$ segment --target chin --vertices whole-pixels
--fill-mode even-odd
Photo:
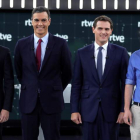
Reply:
[[[41,32],[40,32],[36,33],[40,35],[45,34]]]
[[[106,42],[108,40],[106,39],[102,39],[101,42]]]
[[[107,41],[106,39],[105,41],[101,41],[101,44],[105,44]]]

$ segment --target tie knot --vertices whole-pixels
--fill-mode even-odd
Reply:
[[[41,43],[42,41],[42,39],[40,39],[39,38],[38,43]]]
[[[99,51],[101,51],[103,48],[104,47],[99,47]]]

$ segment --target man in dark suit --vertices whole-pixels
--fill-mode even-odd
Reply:
[[[70,82],[72,73],[71,70],[71,56],[66,42],[64,39],[53,36],[52,34],[48,32],[48,28],[50,24],[51,20],[49,10],[44,7],[40,6],[32,10],[32,23],[34,31],[34,34],[28,37],[19,40],[16,45],[15,52],[15,66],[18,79],[21,85],[20,105],[22,126],[23,134],[23,140],[37,140],[38,135],[39,131],[39,127],[40,123],[43,130],[43,135],[44,133],[45,140],[60,140],[59,131],[61,113],[64,107],[63,92],[69,82]]]
[[[119,127],[118,123],[123,123],[124,101],[124,92],[125,78],[127,67],[128,56],[125,48],[114,44],[109,43],[108,40],[113,30],[113,25],[112,21],[109,17],[105,16],[100,16],[95,19],[92,30],[95,35],[95,41],[93,44],[86,46],[82,48],[77,51],[76,59],[74,68],[74,72],[72,85],[71,100],[71,120],[78,124],[82,123],[83,130],[84,140],[118,140],[118,127]]]
[[[9,112],[10,112],[12,108],[12,104],[14,92],[14,84],[13,69],[11,59],[10,52],[8,48],[1,46],[0,47],[0,112],[1,110],[0,114],[0,140],[2,139],[2,125],[1,123],[6,122],[9,118]]]

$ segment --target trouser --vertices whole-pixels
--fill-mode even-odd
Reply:
[[[2,124],[0,122],[0,140],[2,140]]]
[[[132,115],[132,125],[130,126],[131,140],[140,140],[140,107],[136,105],[132,105],[131,109]]]
[[[83,140],[118,140],[119,130],[119,124],[118,124],[115,122],[107,122],[104,118],[101,107],[101,105],[99,105],[98,112],[96,118],[94,122],[82,122],[83,134]]]
[[[60,140],[60,135],[59,131],[60,125],[61,114],[60,113],[52,114],[46,114],[42,108],[40,102],[39,98],[36,106],[33,112],[29,114],[25,114],[23,113],[21,114],[22,130],[22,140],[38,140],[39,130],[40,123],[43,131],[43,132],[45,140]]]

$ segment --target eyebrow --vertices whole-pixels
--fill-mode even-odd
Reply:
[[[41,20],[47,20],[47,18],[43,18],[43,19],[39,19]],[[34,18],[33,20],[39,20],[38,18]]]
[[[98,27],[96,28],[103,29],[102,27]],[[109,28],[104,28],[107,29],[111,29]]]

